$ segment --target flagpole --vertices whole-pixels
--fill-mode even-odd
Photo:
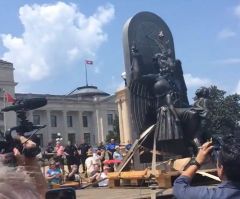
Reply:
[[[6,132],[7,128],[7,122],[6,124],[7,119],[6,116],[6,112],[3,113],[4,119],[4,132]],[[3,97],[4,105],[4,109],[6,106],[6,99],[5,92],[6,92],[4,88],[3,91]]]
[[[86,60],[85,62],[85,74],[86,82],[86,86],[88,86],[88,82],[87,73]]]

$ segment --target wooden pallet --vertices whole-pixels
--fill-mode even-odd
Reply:
[[[157,184],[158,182],[158,186],[161,188],[166,188],[164,189],[171,188],[172,186],[174,181],[180,174],[180,172],[176,171],[168,171],[170,172],[162,173],[161,173],[155,176],[157,177],[155,177]]]
[[[205,169],[197,171],[197,172],[192,181],[192,184],[195,185],[200,185],[215,184],[219,182],[220,181],[217,176],[216,171],[216,169]],[[156,182],[157,182],[159,187],[162,188],[166,188],[164,189],[171,188],[173,185],[174,181],[181,173],[178,171],[169,171],[167,172],[161,173],[157,175],[156,176]]]

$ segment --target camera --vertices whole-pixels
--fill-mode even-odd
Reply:
[[[41,152],[40,147],[40,141],[36,134],[37,131],[41,129],[46,127],[46,125],[34,125],[32,122],[28,121],[26,115],[27,111],[36,109],[46,105],[48,103],[47,102],[46,98],[31,98],[33,99],[17,100],[15,101],[13,105],[6,107],[1,110],[2,112],[15,111],[18,119],[19,121],[19,125],[11,128],[9,129],[4,133],[0,132],[0,154],[3,154],[12,153],[14,147],[15,148],[16,148],[23,154],[27,157],[34,157]],[[14,132],[16,132],[17,136],[23,136],[27,138],[27,140],[30,140],[36,143],[36,147],[30,149],[24,148],[22,143],[17,139],[15,139]]]
[[[213,149],[215,151],[219,151],[223,145],[224,143],[224,136],[222,135],[213,135],[212,139]]]

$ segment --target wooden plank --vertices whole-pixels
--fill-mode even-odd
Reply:
[[[78,182],[70,181],[66,181],[64,184],[60,185],[60,189],[61,188],[69,187],[76,188],[80,186],[80,183]]]
[[[118,166],[116,171],[121,172],[132,158],[133,156],[139,148],[144,141],[155,127],[155,124],[151,126],[147,129],[141,134],[139,139],[136,139],[134,143],[124,158],[121,164]]]
[[[145,184],[145,179],[122,179],[124,180],[120,179],[109,179],[109,183],[108,187],[111,188],[116,188],[122,186],[135,186],[133,187],[137,186],[141,186]]]
[[[219,182],[221,182],[220,178],[216,176],[203,171],[198,171],[195,173],[202,175],[202,176],[206,176],[206,177],[210,178]]]
[[[120,176],[121,175],[117,172],[109,172],[107,175],[109,179],[118,179]]]
[[[146,169],[142,171],[129,171],[118,173],[120,172],[112,172],[108,173],[108,178],[111,179],[142,179],[150,177],[148,175],[148,169]]]
[[[174,161],[172,166],[173,168],[174,169],[178,171],[183,171],[184,169],[191,159],[192,158],[181,158],[183,159],[178,159]]]
[[[121,172],[120,177],[121,178],[125,179],[136,178],[145,178],[147,173],[147,171],[148,169],[143,170],[145,171],[133,171],[125,172]]]

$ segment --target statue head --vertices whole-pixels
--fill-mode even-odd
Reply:
[[[208,98],[209,96],[209,89],[205,87],[200,87],[202,88],[197,89],[195,93],[197,99],[198,98],[202,98],[200,97],[204,98]]]
[[[154,93],[158,96],[163,96],[167,94],[171,90],[170,87],[169,82],[165,79],[161,79],[157,81],[154,85]]]

